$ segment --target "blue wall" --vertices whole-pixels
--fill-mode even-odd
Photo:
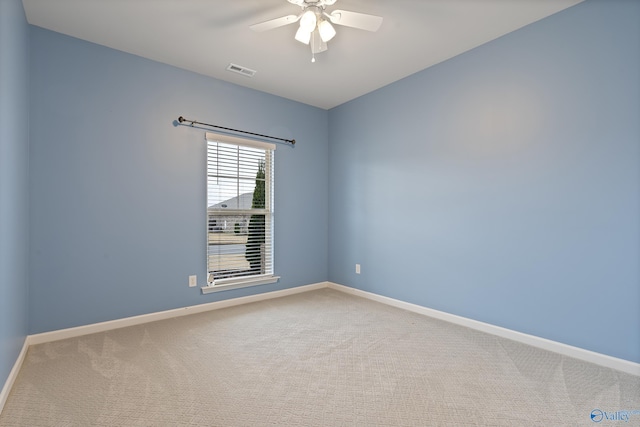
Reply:
[[[324,281],[328,278],[328,112],[168,66],[35,27],[31,31],[31,241],[30,334]],[[205,122],[298,140],[295,148],[282,145],[275,154],[275,273],[282,277],[279,283],[206,295],[187,286],[189,274],[197,274],[199,285],[205,285],[206,202],[204,130],[174,125],[179,115]]]
[[[330,209],[329,277],[331,281],[640,363],[640,85],[640,1],[587,1],[330,111],[329,189]],[[354,264],[362,264],[362,275],[355,275]]]
[[[29,114],[28,108],[29,38],[28,28],[21,0],[0,0],[0,388],[5,382],[18,356],[28,331],[28,240],[29,226],[28,222]]]

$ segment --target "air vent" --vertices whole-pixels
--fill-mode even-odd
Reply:
[[[230,63],[226,70],[237,73],[247,77],[252,77],[255,75],[256,71],[242,66],[231,63]]]

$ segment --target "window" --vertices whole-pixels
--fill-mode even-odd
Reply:
[[[208,273],[213,275],[215,287],[234,287],[275,282],[278,278],[273,275],[273,162],[275,145],[224,135],[206,133],[207,147],[207,261]]]

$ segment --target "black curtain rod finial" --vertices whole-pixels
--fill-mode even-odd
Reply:
[[[181,115],[178,119],[179,123],[182,123],[186,121],[190,121],[188,120],[187,120],[182,116]],[[197,123],[193,121],[192,120],[190,126],[193,127],[194,123]]]

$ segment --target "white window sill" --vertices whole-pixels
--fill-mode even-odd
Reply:
[[[211,293],[243,288],[279,282],[280,277],[278,276],[267,275],[269,276],[258,276],[251,278],[221,280],[215,283],[214,285],[201,287],[202,294],[207,294]]]

